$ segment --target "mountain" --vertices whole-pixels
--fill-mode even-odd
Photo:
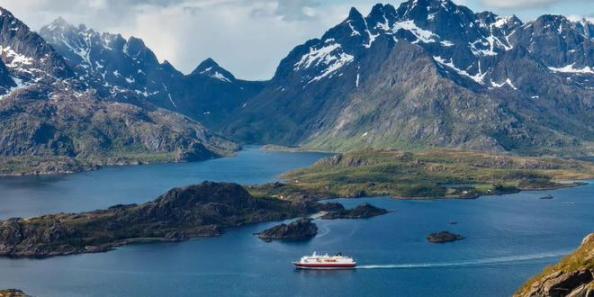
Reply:
[[[7,10],[0,8],[0,46],[2,54],[0,61],[0,154],[0,174],[36,174],[63,173],[92,168],[96,166],[147,162],[200,160],[230,154],[239,148],[236,144],[212,133],[199,123],[181,115],[161,108],[150,102],[137,105],[125,103],[118,99],[119,93],[102,93],[101,89],[95,88],[95,81],[81,72],[86,67],[74,67],[69,63],[74,56],[63,56],[39,35],[31,30]],[[131,53],[136,48],[137,59],[151,60],[150,55],[141,49],[133,47],[129,41],[127,53]],[[125,97],[131,102],[142,102],[132,94]],[[111,44],[115,49],[117,41]]]
[[[576,154],[587,153],[594,137],[594,128],[586,124],[593,121],[594,94],[593,25],[585,21],[573,21],[561,16],[544,16],[526,24],[516,17],[501,17],[489,12],[475,13],[448,0],[410,0],[398,6],[377,4],[366,17],[353,8],[346,19],[317,39],[310,40],[294,49],[281,62],[272,80],[235,118],[225,131],[236,139],[251,143],[271,143],[283,145],[301,145],[309,148],[341,151],[365,147],[382,148],[419,148],[436,146],[488,151],[508,151],[530,154],[571,152]]]
[[[58,80],[71,78],[73,73],[59,54],[37,34],[29,30],[27,26],[7,10],[0,8],[0,53],[1,57],[0,70],[0,95],[5,95],[10,92],[25,88],[35,83],[43,83],[47,84],[56,83]]]
[[[583,241],[579,249],[572,254],[565,258],[559,263],[546,269],[543,273],[526,283],[513,297],[542,297],[565,296],[582,296],[586,297],[594,295],[594,234],[589,234]]]
[[[142,40],[134,37],[126,39],[119,34],[100,33],[83,25],[75,26],[68,23],[63,18],[59,18],[40,30],[40,35],[62,55],[80,79],[101,93],[122,102],[128,102],[141,105],[147,102],[163,108],[184,114],[213,128],[224,122],[231,112],[241,107],[250,98],[261,90],[263,83],[243,81],[235,78],[231,73],[220,66],[212,59],[204,60],[190,75],[185,75],[178,71],[167,61],[160,63],[152,50],[148,48]]]

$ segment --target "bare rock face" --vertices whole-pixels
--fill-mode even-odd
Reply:
[[[571,255],[562,260],[559,264],[546,269],[545,272],[530,281],[513,296],[516,297],[590,297],[594,296],[594,233],[585,238],[580,248]]]
[[[318,230],[317,226],[313,223],[311,219],[306,218],[302,218],[289,224],[283,224],[273,227],[262,232],[258,234],[258,237],[263,240],[268,242],[274,240],[301,241],[308,240],[312,238],[316,235]]]

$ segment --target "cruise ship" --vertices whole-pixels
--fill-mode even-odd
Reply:
[[[310,256],[303,256],[300,260],[293,263],[297,269],[351,269],[355,268],[357,264],[353,258],[344,256],[340,253],[331,256],[327,254],[319,255],[315,252]]]

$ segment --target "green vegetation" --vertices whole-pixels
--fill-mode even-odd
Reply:
[[[403,198],[475,198],[481,195],[491,195],[516,192],[522,190],[538,190],[558,188],[576,185],[573,181],[594,178],[594,164],[572,160],[545,158],[529,158],[450,150],[437,150],[413,153],[390,150],[365,150],[342,154],[320,161],[310,168],[295,171],[282,176],[287,184],[275,184],[253,187],[249,190],[255,195],[262,196],[271,195],[284,199],[295,197],[310,196],[320,198],[341,197],[388,196]]]

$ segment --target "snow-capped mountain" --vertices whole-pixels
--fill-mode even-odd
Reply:
[[[172,109],[176,108],[172,92],[169,88],[175,82],[183,79],[183,74],[173,68],[168,62],[160,63],[152,51],[146,47],[142,40],[132,37],[125,39],[120,34],[99,33],[83,25],[74,26],[60,18],[40,30],[40,35],[58,51],[75,71],[78,78],[89,86],[98,90],[104,95],[118,98],[124,101],[129,97],[139,97],[144,98],[160,106]]]
[[[78,28],[80,35],[56,27],[51,29],[65,37],[56,49],[5,9],[0,9],[0,158],[5,167],[2,174],[35,174],[64,173],[93,168],[99,165],[167,161],[199,160],[229,154],[238,149],[237,145],[210,132],[201,124],[175,112],[160,108],[143,95],[134,91],[141,87],[151,87],[158,82],[169,82],[164,78],[156,78],[152,76],[160,68],[169,68],[161,73],[175,73],[173,67],[158,63],[153,54],[137,39],[124,40],[116,36],[104,35],[100,36],[83,27]],[[117,84],[131,86],[125,91],[116,90]],[[137,104],[127,104],[120,101],[129,101]],[[139,70],[146,71],[146,75],[141,74]]]
[[[5,95],[10,92],[18,90],[39,82],[50,84],[55,82],[60,79],[69,79],[72,75],[72,71],[66,64],[61,56],[55,52],[53,48],[27,26],[6,9],[0,7],[0,53],[1,57],[0,70],[0,95]]]
[[[286,144],[302,144],[325,149],[348,149],[368,146],[387,147],[445,146],[472,149],[529,151],[571,146],[594,140],[594,130],[587,123],[593,119],[591,113],[594,103],[594,71],[592,25],[585,21],[573,21],[561,16],[545,16],[526,24],[516,17],[501,17],[489,12],[476,13],[449,0],[410,0],[398,6],[376,4],[368,15],[364,16],[353,8],[346,19],[323,35],[295,48],[280,64],[272,81],[226,131],[245,141]],[[270,122],[278,123],[274,130],[269,127]]]
[[[75,71],[79,79],[106,96],[122,101],[140,104],[147,102],[171,110],[182,113],[207,124],[214,125],[222,121],[222,117],[233,109],[238,108],[259,89],[261,84],[242,81],[237,79],[211,59],[204,60],[190,75],[184,75],[167,62],[160,63],[154,53],[140,39],[133,37],[126,39],[119,34],[100,33],[83,25],[75,26],[60,18],[41,29],[40,33],[66,60]]]

